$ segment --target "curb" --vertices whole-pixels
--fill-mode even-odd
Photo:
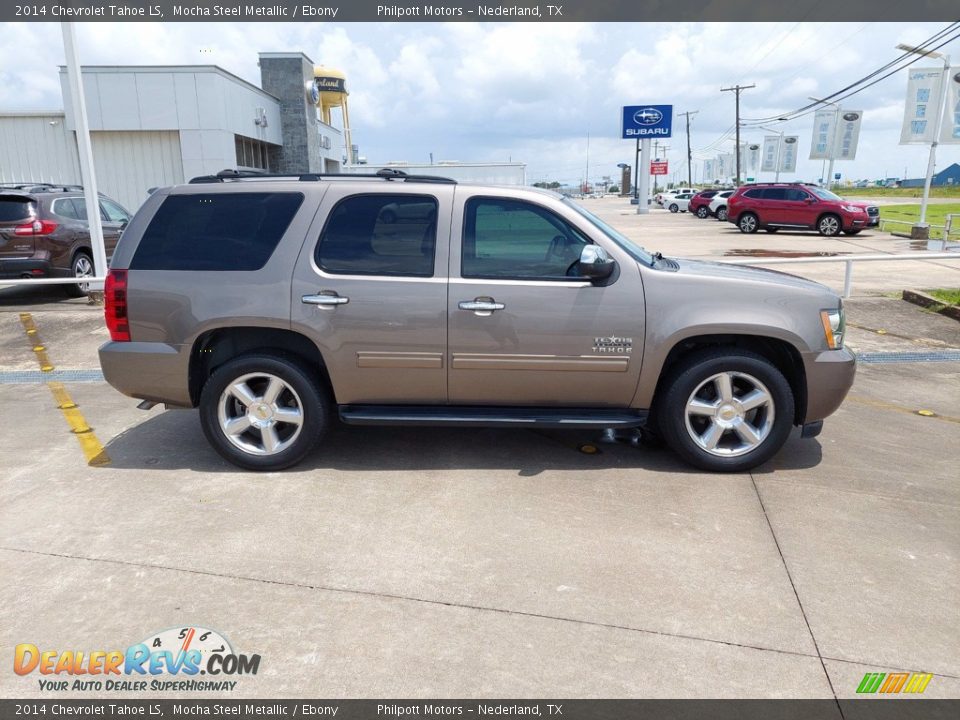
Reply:
[[[960,322],[960,306],[949,306],[929,295],[920,291],[912,290],[902,290],[902,299],[913,304],[923,307],[931,309],[939,314],[944,315]]]

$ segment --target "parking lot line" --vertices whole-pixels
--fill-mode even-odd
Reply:
[[[108,454],[92,429],[62,383],[48,380],[46,383],[72,432],[76,437],[89,466],[104,466],[111,462]],[[20,320],[43,373],[52,373],[55,368],[49,358],[46,347],[41,340],[37,327],[30,313],[20,313]]]

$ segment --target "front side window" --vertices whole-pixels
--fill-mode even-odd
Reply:
[[[316,262],[324,271],[337,274],[429,277],[433,275],[437,228],[437,199],[431,196],[371,194],[351,196],[340,201],[331,212],[316,249]]]
[[[784,188],[768,188],[763,191],[763,199],[767,200],[782,201],[787,199],[787,190]]]
[[[506,198],[470,198],[465,209],[461,275],[466,278],[542,279],[556,279],[565,277],[572,264],[578,261],[583,247],[589,243],[588,239],[571,225],[549,211],[531,203]]]
[[[113,201],[101,198],[100,203],[101,211],[107,221],[121,223],[129,221],[129,214]]]
[[[787,201],[802,202],[808,199],[810,196],[803,190],[795,188],[791,188],[787,190]]]

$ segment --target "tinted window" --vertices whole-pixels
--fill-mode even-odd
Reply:
[[[753,189],[746,191],[743,195],[748,198],[754,199],[758,199],[763,197],[763,190],[759,189]]]
[[[317,247],[316,263],[328,273],[347,274],[428,277],[433,275],[436,234],[437,200],[429,196],[376,194],[351,196],[339,202],[331,212]]]
[[[787,196],[787,190],[784,188],[768,188],[763,191],[763,199],[768,200],[785,200]]]
[[[155,270],[191,270],[250,271],[259,269],[267,262],[303,201],[301,193],[212,193],[204,194],[172,195],[166,198],[152,219],[141,240],[131,264],[132,269]]]
[[[74,217],[82,221],[87,221],[88,216],[87,213],[85,198],[69,198],[64,201],[71,203],[73,207]]]
[[[54,201],[51,208],[52,212],[60,217],[77,220],[80,219],[73,201],[71,198],[61,198]]]
[[[129,221],[129,215],[126,211],[113,201],[101,197],[100,202],[101,211],[107,221],[121,223]]]
[[[582,248],[589,242],[579,231],[549,211],[527,202],[490,198],[473,198],[466,203],[462,259],[462,276],[480,278],[542,279],[563,277],[571,265],[579,259]]]
[[[31,201],[26,198],[4,196],[0,196],[0,222],[7,221],[14,221],[23,220],[31,218],[34,214]]]
[[[807,200],[810,196],[804,191],[800,189],[792,188],[786,190],[787,196],[787,200],[792,201],[803,201]]]

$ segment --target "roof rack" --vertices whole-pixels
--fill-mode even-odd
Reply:
[[[252,170],[225,169],[214,175],[208,175],[195,177],[190,180],[189,184],[220,183],[228,181],[292,178],[304,182],[316,182],[326,178],[334,178],[343,180],[360,179],[381,179],[387,181],[399,180],[406,182],[448,184],[456,184],[456,180],[445,177],[425,175],[410,175],[401,170],[392,168],[384,168],[374,173],[355,174],[349,173],[307,173],[275,174]]]
[[[5,189],[13,189],[22,190],[28,192],[61,191],[67,192],[70,191],[83,191],[82,185],[58,184],[43,182],[15,182],[13,183],[4,183],[0,184],[0,188]]]

